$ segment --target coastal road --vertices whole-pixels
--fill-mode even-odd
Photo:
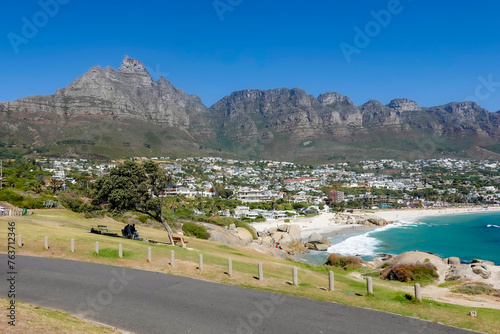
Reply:
[[[341,333],[345,334],[376,333],[473,333],[468,331],[387,313],[359,308],[225,285],[171,275],[84,262],[36,257],[16,256],[17,273],[15,285],[17,300],[66,311],[99,322],[137,333],[246,333]],[[9,288],[6,254],[1,254],[0,259],[0,290],[5,299]]]

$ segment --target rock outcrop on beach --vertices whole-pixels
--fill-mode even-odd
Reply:
[[[246,229],[235,227],[233,223],[227,228],[208,223],[201,223],[211,235],[209,240],[226,244],[233,246],[243,246],[271,256],[283,259],[291,258],[288,252],[279,248],[272,248],[268,246],[264,247],[261,240],[253,240],[252,236]]]
[[[478,282],[490,285],[496,289],[500,289],[500,266],[496,266],[493,262],[476,259],[470,264],[462,263],[458,257],[451,257],[443,259],[433,254],[424,252],[414,251],[402,253],[396,256],[387,255],[383,257],[376,258],[371,262],[371,266],[378,268],[386,267],[389,264],[424,264],[429,263],[436,267],[439,276],[438,283],[442,283],[446,281]]]
[[[226,244],[240,246],[245,246],[251,243],[252,241],[251,235],[245,230],[248,234],[248,235],[238,230],[233,226],[230,228],[226,228],[212,224],[208,223],[201,223],[210,234],[209,240]],[[250,238],[247,236],[250,235]]]
[[[314,232],[309,236],[308,240],[309,241],[305,243],[305,247],[312,250],[321,251],[327,251],[328,249],[331,245],[331,243],[329,239],[316,232]]]
[[[328,238],[316,232],[312,233],[304,243],[302,236],[300,226],[296,224],[283,224],[277,227],[274,227],[258,233],[261,244],[268,247],[277,247],[291,254],[306,253],[310,250],[323,251],[327,251],[331,244]]]
[[[373,214],[365,213],[352,213],[344,212],[342,213],[337,213],[332,220],[335,224],[344,225],[348,225],[355,224],[367,226],[384,226],[392,223]]]
[[[277,248],[281,249],[285,251],[289,254],[297,254],[304,253],[308,252],[307,248],[303,245],[302,240],[301,230],[299,225],[293,224],[284,224],[258,233],[260,240],[260,244],[266,247]]]
[[[494,262],[475,259],[469,264],[463,263],[462,264],[458,258],[451,257],[444,260],[449,266],[445,279],[447,281],[465,280],[485,283],[493,285],[495,288],[500,289],[500,266],[495,266]]]

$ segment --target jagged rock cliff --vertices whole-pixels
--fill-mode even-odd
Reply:
[[[247,90],[235,92],[225,97],[209,108],[219,127],[219,139],[233,143],[232,146],[251,155],[271,157],[277,155],[286,158],[302,156],[306,159],[321,157],[331,159],[342,159],[357,154],[361,157],[367,157],[362,151],[373,156],[407,156],[411,158],[420,158],[452,153],[464,156],[498,157],[496,153],[482,149],[479,145],[491,145],[500,137],[499,122],[499,113],[491,113],[472,102],[451,103],[446,105],[427,108],[421,107],[415,102],[408,99],[395,99],[386,105],[376,100],[371,100],[360,106],[356,106],[349,98],[333,92],[323,93],[316,98],[299,89],[287,89],[283,88],[264,91],[256,90]]]
[[[33,96],[1,104],[0,108],[16,113],[30,114],[34,117],[46,115],[63,116],[95,116],[96,122],[100,118],[122,118],[135,119],[152,122],[159,125],[187,130],[194,128],[198,131],[205,131],[211,126],[207,124],[210,120],[208,110],[202,103],[199,97],[195,95],[188,95],[183,91],[174,87],[169,81],[162,77],[158,81],[154,82],[144,65],[139,61],[125,56],[120,68],[116,70],[110,67],[102,68],[98,66],[93,67],[66,87],[56,91],[55,95],[45,96]],[[206,131],[205,135],[214,132]]]
[[[0,142],[8,139],[26,147],[91,143],[95,148],[86,147],[83,151],[111,150],[116,154],[132,154],[159,152],[182,152],[186,154],[209,154],[229,152],[242,157],[313,161],[353,159],[371,157],[425,157],[451,153],[459,156],[488,157],[500,156],[482,147],[493,147],[500,135],[499,124],[500,112],[491,113],[472,102],[451,103],[441,106],[425,108],[408,99],[395,99],[386,105],[373,99],[357,107],[348,97],[335,92],[328,92],[315,97],[300,89],[245,90],[232,93],[208,108],[204,106],[198,96],[187,94],[162,77],[155,82],[140,61],[125,56],[120,69],[94,67],[66,87],[49,96],[32,96],[10,102],[0,102]],[[80,153],[83,149],[75,144],[66,148],[68,152]],[[416,150],[420,152],[417,156],[408,154]],[[116,150],[117,145],[123,145],[122,150]]]
[[[333,137],[344,136],[354,129],[359,134],[377,131],[389,131],[401,133],[412,132],[412,127],[431,130],[433,134],[441,136],[451,133],[475,134],[481,137],[497,138],[498,134],[498,113],[491,113],[472,102],[455,103],[429,108],[420,108],[416,102],[406,99],[394,99],[387,106],[376,100],[371,100],[358,107],[354,105],[350,99],[337,93],[325,93],[316,98],[299,89],[274,89],[269,91],[249,90],[235,92],[219,101],[209,109],[218,118],[222,134],[232,140],[247,142],[254,138],[270,138],[279,134],[299,138],[311,138],[329,136]]]

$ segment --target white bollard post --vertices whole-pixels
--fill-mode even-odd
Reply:
[[[71,252],[75,252],[75,241],[73,237],[71,240]]]
[[[199,270],[202,271],[203,271],[203,254],[199,254]]]
[[[367,293],[369,294],[373,294],[373,288],[372,277],[368,277],[366,278],[367,286]]]
[[[329,271],[329,289],[330,291],[334,291],[334,273],[333,271]]]
[[[414,286],[415,291],[415,295],[416,301],[417,299],[420,303],[422,300],[421,287],[419,283],[416,283]]]
[[[292,271],[293,279],[293,285],[298,285],[298,276],[297,267],[293,267]]]
[[[19,234],[18,239],[18,246],[21,247],[23,246],[22,238],[22,234]]]
[[[150,264],[152,261],[152,251],[151,247],[148,247],[148,256],[147,260]]]
[[[99,241],[96,241],[95,244],[95,252],[98,256],[99,254]]]
[[[232,259],[228,259],[228,274],[231,278],[232,276]]]
[[[123,258],[123,255],[122,244],[119,244],[118,254],[119,258]]]
[[[259,262],[258,265],[258,276],[260,281],[263,281],[263,266],[262,262]]]
[[[44,241],[45,245],[45,249],[47,249],[48,251],[49,247],[49,240],[47,236],[45,236]]]
[[[175,265],[175,254],[174,250],[171,250],[171,257],[170,264],[173,268]]]

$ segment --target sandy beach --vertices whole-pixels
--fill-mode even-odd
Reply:
[[[336,213],[322,213],[316,216],[305,218],[301,217],[293,219],[289,223],[299,225],[301,229],[303,239],[307,239],[312,233],[317,232],[327,237],[340,236],[357,233],[363,231],[368,231],[375,228],[357,224],[339,224],[335,222]],[[388,221],[394,222],[425,217],[473,213],[494,212],[500,211],[500,206],[492,206],[488,207],[469,207],[447,208],[421,209],[378,210],[369,210],[370,213]],[[265,231],[273,227],[278,227],[279,225],[286,224],[283,220],[268,220],[265,222],[252,223],[252,226],[258,231]]]
[[[335,213],[322,213],[314,217],[302,218],[302,217],[293,219],[289,222],[292,224],[296,224],[300,226],[303,239],[307,239],[312,233],[317,232],[325,236],[342,235],[359,232],[365,226],[356,224],[350,225],[342,225],[334,222]],[[271,228],[279,226],[283,224],[288,224],[281,220],[268,220],[265,222],[252,223],[252,226],[258,231],[265,231]]]
[[[421,209],[411,209],[389,210],[375,210],[371,211],[375,215],[388,221],[392,221],[394,222],[404,220],[413,219],[421,217],[430,217],[447,215],[464,214],[475,213],[496,212],[500,211],[500,206],[480,207],[473,206],[473,207],[445,208]]]

